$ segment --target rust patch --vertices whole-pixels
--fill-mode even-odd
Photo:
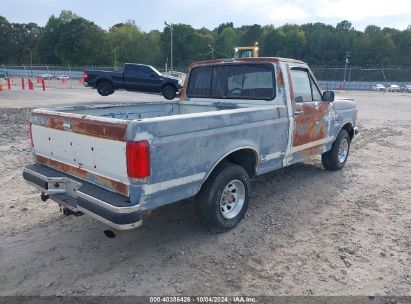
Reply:
[[[291,76],[290,68],[288,64],[286,65],[287,69],[287,73],[289,85],[289,89],[291,101],[292,104],[295,104],[295,97],[293,87]]]
[[[186,80],[185,80],[182,88],[181,89],[179,99],[181,101],[185,100],[186,96],[187,84],[187,79],[188,81],[189,74],[191,70],[187,73],[186,78]]]
[[[283,87],[285,86],[282,70],[280,69],[278,69],[277,79],[277,83],[279,87]]]
[[[77,177],[90,182],[95,183],[99,185],[112,191],[114,191],[127,196],[128,194],[128,185],[98,175],[92,174],[82,169],[47,158],[36,154],[36,161],[41,164],[48,166],[55,169]]]
[[[66,130],[63,125],[66,124],[70,124],[70,131],[80,134],[109,139],[121,141],[126,141],[126,135],[127,123],[115,123],[102,121],[98,120],[94,120],[86,117],[67,117],[63,115],[55,114],[37,113],[33,113],[33,117],[36,124],[55,129],[62,130]],[[36,119],[37,116],[41,119]]]
[[[321,150],[323,145],[319,145],[319,146],[312,147],[305,150],[304,151],[305,156],[308,157],[314,156],[320,154],[319,150],[320,152]]]
[[[297,146],[312,142],[326,138],[328,129],[328,123],[326,119],[326,115],[329,108],[329,104],[325,103],[319,102],[319,107],[317,110],[313,104],[314,103],[306,103],[296,104],[296,111],[302,111],[303,114],[295,117],[295,124],[293,140],[293,146]]]

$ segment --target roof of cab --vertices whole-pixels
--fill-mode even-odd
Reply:
[[[287,58],[275,57],[258,57],[256,58],[234,58],[220,59],[201,61],[195,62],[190,65],[190,69],[191,68],[198,66],[207,65],[211,65],[240,62],[286,62],[290,63],[307,64],[304,62],[299,60]]]

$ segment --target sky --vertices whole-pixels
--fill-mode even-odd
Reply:
[[[31,22],[44,26],[51,15],[59,16],[61,10],[71,10],[76,14],[94,22],[105,29],[117,23],[133,20],[142,30],[147,31],[164,28],[164,22],[191,24],[195,28],[207,27],[205,28],[212,29],[225,22],[233,22],[235,27],[254,24],[279,26],[288,23],[302,24],[309,22],[320,22],[335,25],[342,20],[349,20],[357,30],[363,30],[367,25],[371,24],[383,27],[392,27],[402,30],[411,24],[411,0],[392,0],[388,1],[372,0],[297,0],[293,1],[279,0],[171,0],[164,1],[158,0],[116,0],[9,0],[0,0],[0,16],[6,17],[10,22],[26,23]]]

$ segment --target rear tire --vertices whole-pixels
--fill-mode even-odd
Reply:
[[[162,93],[164,97],[168,100],[171,100],[175,98],[177,93],[177,89],[172,85],[167,85],[162,89]]]
[[[97,84],[97,89],[98,93],[102,96],[107,96],[113,93],[113,88],[111,83],[106,81],[102,81]]]
[[[238,165],[230,163],[223,163],[216,168],[203,185],[202,188],[196,198],[195,205],[197,216],[202,223],[219,231],[226,231],[235,227],[243,218],[248,207],[250,192],[250,179],[245,169]]]
[[[327,152],[322,154],[322,163],[325,169],[333,171],[341,170],[345,165],[348,158],[350,146],[350,136],[346,130],[342,129],[338,135],[332,146],[331,150]]]

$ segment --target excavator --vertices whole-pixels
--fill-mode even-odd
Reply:
[[[234,58],[255,58],[259,57],[258,54],[259,49],[258,44],[256,41],[254,46],[240,47],[235,47],[234,50]]]

